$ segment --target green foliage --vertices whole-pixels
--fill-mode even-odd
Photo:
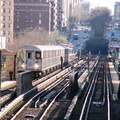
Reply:
[[[107,41],[102,37],[93,37],[95,38],[91,38],[89,39],[91,40],[87,41],[86,46],[86,50],[90,50],[92,53],[93,54],[98,54],[100,50],[101,54],[107,54],[108,46],[108,41]]]
[[[59,31],[54,31],[56,32],[51,33],[51,37],[53,41],[53,43],[58,43],[56,44],[63,43],[68,43],[67,38],[67,36],[63,35],[60,34]]]
[[[16,36],[14,36],[13,44],[9,44],[8,46],[8,50],[9,49],[15,52],[21,47],[25,45],[46,45],[51,44],[52,41],[51,40],[49,34],[49,32],[42,28],[37,27],[33,29],[21,30],[21,32]]]
[[[108,8],[104,7],[97,7],[91,11],[91,14],[89,19],[87,20],[90,22],[90,26],[91,25],[94,32],[94,36],[103,36],[105,25],[106,23],[110,22],[111,19],[110,14],[110,10]]]

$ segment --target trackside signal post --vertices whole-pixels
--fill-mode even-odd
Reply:
[[[78,72],[75,71],[73,72],[69,75],[70,84],[69,82],[69,98],[72,100],[76,93],[77,93],[78,89]]]
[[[120,81],[120,62],[119,60],[118,69],[118,77]],[[118,98],[120,98],[120,83],[119,85],[118,94]]]
[[[120,62],[119,60],[118,69],[118,73],[119,79],[120,81]]]

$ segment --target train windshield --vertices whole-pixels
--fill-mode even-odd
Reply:
[[[27,58],[29,59],[33,58],[33,51],[27,51]]]

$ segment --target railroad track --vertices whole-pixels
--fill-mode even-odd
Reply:
[[[55,104],[54,104],[57,99],[62,97],[66,97],[67,96],[66,94],[68,93],[64,92],[68,89],[69,82],[64,80],[65,81],[63,81],[58,85],[53,88],[53,86],[48,88],[45,88],[49,90],[49,93],[48,94],[44,92],[45,93],[39,93],[35,96],[22,107],[13,118],[10,119],[13,120],[19,120],[32,117],[34,119],[40,119],[42,120],[46,118],[46,114],[47,116],[50,112],[50,111]],[[34,112],[32,111],[36,111],[34,110],[38,109],[40,111]]]
[[[44,83],[44,87],[41,87],[41,84],[43,84],[42,82],[40,85],[37,83],[37,85],[38,87],[33,88],[29,93],[25,93],[25,94],[28,94],[28,96],[30,97],[31,94],[32,93],[33,95],[35,95],[36,91],[39,91],[40,90],[47,86],[48,84],[51,84],[53,82],[52,79],[54,79],[56,82],[57,76],[56,77],[54,76],[54,78],[50,78],[50,80],[47,81],[51,82],[51,83],[48,83],[46,82],[46,83]],[[13,104],[13,102],[16,102],[15,106],[17,105],[18,109],[21,106],[21,104],[24,104],[25,101],[24,102],[20,102],[20,105],[19,102],[16,102],[16,99],[18,99],[18,98],[15,99],[15,101],[12,102],[12,103],[10,103],[10,105],[7,106],[11,106],[11,104]],[[61,74],[63,76],[63,74],[67,74],[68,71],[68,75],[72,70],[70,70],[70,68],[67,68],[67,70],[61,72],[61,73],[58,73]],[[3,108],[1,112],[1,115],[4,111],[6,111],[6,109],[7,107]],[[20,101],[22,101],[23,98],[23,95],[19,96],[20,98],[19,99],[20,99]],[[76,64],[77,66],[78,64]],[[31,91],[33,91],[33,93]],[[7,114],[6,112],[5,114]],[[11,115],[13,115],[13,113]],[[3,117],[4,115],[2,115]],[[65,72],[65,71],[67,71]],[[81,62],[80,62],[81,63]],[[52,76],[53,77],[53,76]],[[17,100],[18,101],[18,100]],[[27,101],[26,101],[27,102]],[[19,105],[18,105],[19,104]],[[10,107],[9,107],[10,108]],[[16,108],[16,107],[15,107]],[[8,110],[9,111],[9,110]],[[2,117],[1,118],[2,118]],[[4,118],[4,117],[3,118]]]
[[[29,100],[25,98],[30,98],[31,96],[31,92],[33,95],[33,96],[37,93],[35,92],[41,90],[41,85],[39,85],[37,84],[38,87],[36,87],[31,90],[27,93],[26,92],[24,97],[24,95],[22,95],[17,98],[9,105],[8,104],[8,109],[7,111],[5,107],[5,111],[3,108],[4,115],[1,115],[2,114],[2,110],[0,114],[0,120],[1,119],[13,118],[11,117],[16,115],[14,114],[16,110],[16,109],[20,109],[20,106],[25,104],[25,102],[29,101]],[[15,101],[15,107],[14,109],[13,105]],[[13,111],[10,113],[11,107]],[[76,66],[77,66],[81,63],[78,64],[77,62]],[[67,71],[69,72],[68,75],[70,72],[70,70]],[[45,82],[45,88],[46,86],[47,82],[46,84]],[[55,80],[56,82],[56,78],[57,78],[56,76]],[[61,74],[62,76],[64,75],[62,74]],[[47,80],[50,81],[52,80]],[[19,103],[18,100],[19,98],[19,100]],[[9,111],[8,113],[6,112]],[[67,74],[66,72],[65,74]]]
[[[1,110],[6,104],[10,104],[8,103],[10,102],[16,98],[16,87],[14,86],[12,86],[12,88],[6,90],[6,89],[1,91],[1,102],[0,100]],[[60,70],[56,70],[56,71],[41,78],[36,80],[33,80],[32,85],[34,87],[45,81],[51,77],[56,75],[62,71]],[[85,62],[83,59],[79,64],[82,66],[84,66]],[[82,71],[83,72],[85,69]]]
[[[89,79],[90,82],[86,90],[87,91],[83,93],[85,94],[80,96],[78,100],[75,107],[70,116],[71,117],[66,117],[67,115],[64,117],[64,120],[97,120],[110,120],[111,118],[111,108],[110,104],[111,98],[110,100],[111,92],[111,84],[108,78],[109,78],[110,75],[107,74],[109,74],[108,70],[108,66],[106,62],[105,61],[101,61],[100,60],[99,65],[94,72],[94,73]]]

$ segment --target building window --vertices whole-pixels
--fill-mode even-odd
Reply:
[[[1,1],[1,6],[5,6],[5,1]]]
[[[11,39],[7,38],[7,42],[10,42],[10,40]]]
[[[19,15],[19,11],[17,11],[16,14]]]
[[[30,15],[33,16],[33,12],[31,12]]]
[[[19,17],[19,15],[16,15],[16,17]]]
[[[1,35],[5,35],[5,31],[1,31]]]
[[[1,9],[1,13],[5,13],[5,9]]]
[[[10,31],[7,31],[7,35],[10,35]]]
[[[29,6],[26,6],[26,9],[29,9]]]
[[[19,25],[17,25],[16,28],[18,31],[20,29]]]
[[[5,20],[5,16],[1,16],[1,20]]]
[[[9,0],[8,3],[9,7],[11,4],[11,2]]]
[[[39,20],[39,24],[41,24],[41,20]]]
[[[18,17],[16,21],[19,22],[19,18]]]
[[[28,29],[28,25],[25,25],[25,28]]]
[[[30,10],[31,8],[31,12],[33,10],[33,6],[31,6]]]
[[[30,29],[33,29],[33,26],[31,24]]]
[[[6,55],[2,55],[1,60],[2,58],[2,62],[6,62]]]
[[[30,22],[33,22],[33,19],[31,19]]]
[[[19,10],[21,8],[17,7],[16,6],[16,10]]]
[[[1,28],[5,28],[5,24],[3,22],[1,25]]]
[[[7,24],[8,28],[10,28],[10,24]]]
[[[10,16],[6,17],[9,19],[7,20],[10,20]]]
[[[8,9],[8,13],[10,13],[10,9]]]
[[[28,22],[28,19],[26,17],[25,22]]]

